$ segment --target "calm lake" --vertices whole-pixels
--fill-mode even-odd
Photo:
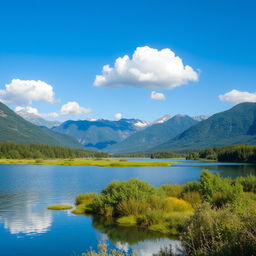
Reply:
[[[98,242],[107,242],[110,247],[122,249],[126,251],[132,249],[136,250],[137,254],[145,256],[158,252],[160,248],[172,244],[174,248],[179,248],[180,242],[174,238],[154,232],[150,232],[141,228],[118,226],[110,220],[74,215],[67,211],[50,211],[45,208],[51,204],[74,204],[76,195],[85,192],[100,192],[111,180],[127,180],[131,178],[137,178],[151,183],[156,186],[169,183],[181,184],[198,179],[200,172],[204,169],[208,169],[214,172],[219,172],[221,176],[228,177],[244,176],[250,173],[256,174],[256,165],[189,161],[179,159],[176,165],[169,167],[126,167],[54,166],[20,165],[0,165],[0,255],[9,256],[68,256],[80,255],[91,247],[95,249]],[[147,160],[151,161],[171,161],[169,160]]]

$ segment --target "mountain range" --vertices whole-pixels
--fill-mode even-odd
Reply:
[[[238,144],[256,144],[256,103],[241,103],[226,111],[215,114],[210,117],[204,116],[191,117],[186,115],[176,115],[174,116],[166,115],[153,122],[148,122],[137,119],[122,119],[115,121],[101,119],[97,120],[79,120],[77,121],[69,120],[63,123],[48,121],[36,115],[20,113],[16,113],[0,102],[0,141],[7,141],[26,144],[45,144],[105,151],[113,153],[120,153],[146,151],[162,151],[204,148],[215,146]]]
[[[241,103],[226,111],[218,113],[205,120],[190,128],[173,138],[164,143],[153,148],[150,150],[175,150],[179,149],[200,148],[205,148],[215,146],[219,146],[237,144],[256,144],[256,103]]]
[[[132,134],[142,129],[148,125],[148,123],[137,119],[121,119],[117,121],[112,121],[101,119],[93,121],[83,120],[75,121],[71,120],[67,121],[58,126],[52,128],[52,130],[61,133],[72,136],[77,139],[78,142],[82,144],[85,148],[95,150],[101,150],[105,148],[110,145],[120,142],[128,137]]]
[[[133,134],[126,139],[114,145],[107,147],[106,151],[114,153],[120,153],[118,152],[126,153],[131,152],[146,151],[150,149],[167,141],[167,138],[172,138],[184,131],[190,127],[198,123],[199,122],[190,117],[186,115],[177,115],[170,118],[163,122],[159,122],[152,125],[148,127],[143,130]]]

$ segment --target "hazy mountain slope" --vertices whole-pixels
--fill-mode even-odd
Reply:
[[[17,111],[16,113],[22,117],[26,120],[38,126],[44,126],[48,128],[52,128],[51,127],[60,125],[61,123],[57,121],[53,121],[47,120],[35,114],[26,112],[27,111]]]
[[[56,140],[62,145],[66,147],[75,148],[83,148],[83,145],[79,143],[76,139],[68,135],[54,131],[46,127],[42,127],[41,125],[40,129],[45,133]]]
[[[61,144],[56,140],[46,134],[38,127],[32,124],[21,117],[2,103],[0,101],[0,141],[6,141],[24,144],[38,144],[57,145]]]
[[[172,138],[179,134],[188,128],[198,123],[199,122],[188,116],[184,115],[177,115],[173,117],[162,123],[155,124],[147,128],[132,135],[125,140],[119,143],[108,147],[104,150],[115,153],[123,153],[132,152],[145,151],[155,146],[165,142],[171,138]]]
[[[237,144],[245,143],[250,144],[255,144],[256,128],[256,103],[242,103],[237,105],[229,110],[216,114],[201,122],[185,131],[173,139],[172,139],[167,142],[152,149],[153,150],[171,150],[175,149],[196,148],[201,148],[215,146]]]
[[[91,121],[85,120],[74,121],[70,120],[65,122],[57,127],[53,127],[52,130],[69,135],[75,138],[82,144],[87,148],[96,149],[103,149],[109,145],[111,145],[121,141],[137,131],[143,129],[143,127],[148,125],[147,123],[137,119],[123,119],[116,121],[102,120]]]

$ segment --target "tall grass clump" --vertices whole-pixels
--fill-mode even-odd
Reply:
[[[179,197],[183,190],[183,186],[182,185],[174,184],[170,185],[172,184],[165,184],[161,186],[160,189],[162,189],[167,197]]]

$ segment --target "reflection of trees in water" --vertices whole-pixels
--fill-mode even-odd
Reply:
[[[131,250],[135,250],[137,256],[151,256],[159,252],[161,248],[169,247],[171,244],[174,255],[180,250],[181,246],[181,242],[170,236],[138,227],[134,226],[124,226],[116,224],[112,218],[108,218],[97,216],[92,216],[93,221],[92,223],[93,227],[103,233],[104,240],[109,240],[119,249],[127,252]]]
[[[52,213],[45,208],[39,209],[34,209],[36,205],[33,202],[36,195],[31,196],[26,193],[15,193],[17,194],[0,193],[0,223],[4,224],[5,229],[8,229],[11,234],[28,234],[26,235],[33,234],[44,233],[48,231],[52,223]]]
[[[232,165],[221,165],[215,164],[217,165],[201,166],[200,165],[201,170],[206,169],[213,171],[218,171],[222,177],[229,177],[234,178],[240,176],[246,176],[250,174],[256,175],[256,165],[244,164]]]
[[[146,229],[134,226],[129,226],[119,225],[114,222],[112,218],[107,218],[98,216],[94,216],[92,224],[94,228],[106,234],[110,240],[114,243],[127,243],[130,245],[136,244],[143,241],[148,240],[155,240],[163,238],[171,238],[170,236],[156,232],[150,231]]]

